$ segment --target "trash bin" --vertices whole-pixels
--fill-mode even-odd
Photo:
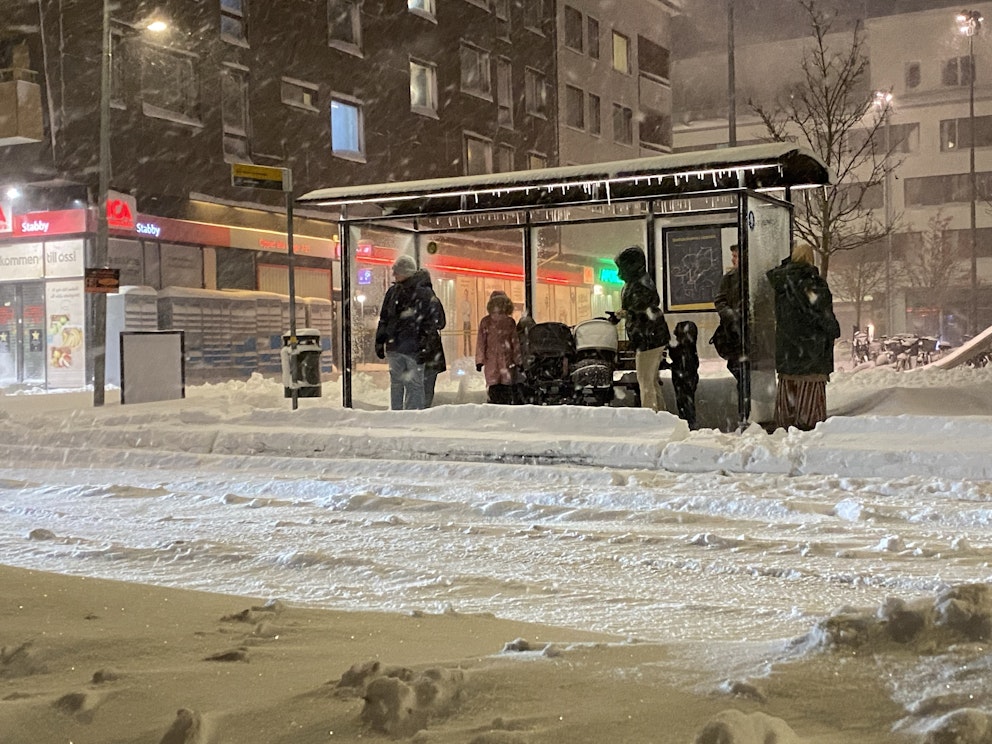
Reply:
[[[321,348],[319,331],[312,328],[297,329],[296,336],[297,341],[295,349],[292,348],[290,332],[282,334],[283,346],[281,350],[282,376],[284,387],[284,397],[291,398],[295,388],[297,397],[321,397],[321,377],[320,364]]]

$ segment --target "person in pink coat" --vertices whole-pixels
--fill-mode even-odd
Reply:
[[[512,315],[514,308],[513,302],[503,291],[497,290],[492,293],[487,303],[487,314],[480,322],[476,346],[476,371],[484,372],[487,388],[488,402],[498,404],[513,404],[513,386],[516,381],[517,369],[521,361],[520,345],[515,322]]]

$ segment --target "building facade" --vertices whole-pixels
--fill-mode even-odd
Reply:
[[[84,271],[94,266],[99,174],[109,172],[107,265],[121,272],[121,284],[162,292],[174,287],[217,292],[288,293],[289,269],[285,194],[235,184],[232,167],[245,163],[288,170],[294,195],[322,187],[483,174],[667,152],[671,146],[667,38],[670,16],[678,0],[644,0],[622,6],[585,0],[300,0],[130,0],[112,5],[109,31],[110,81],[101,85],[103,42],[100,4],[40,1],[8,7],[0,31],[0,305],[0,384],[57,385],[69,374],[52,366],[64,322],[87,331],[91,318],[83,283]],[[293,226],[297,296],[339,304],[336,222],[325,213],[296,210]],[[580,127],[561,124],[562,96],[572,81],[589,79],[600,100],[597,133],[588,114]],[[388,285],[388,264],[395,248],[370,242],[363,249],[371,274],[369,289]],[[577,13],[582,16],[582,51],[559,49],[567,18]],[[109,98],[109,158],[100,159],[100,107]],[[460,303],[468,289],[473,306],[485,307],[484,283],[458,282]],[[73,384],[88,378],[78,352],[72,356]],[[362,295],[362,312],[375,311],[375,290]],[[60,310],[53,295],[73,295]],[[66,339],[86,345],[73,330]]]
[[[972,38],[959,31],[960,6],[941,2],[946,7],[893,14],[877,14],[862,20],[871,77],[861,95],[870,96],[876,91],[891,95],[891,107],[880,132],[882,149],[887,141],[894,173],[871,202],[881,222],[887,213],[897,224],[890,245],[883,241],[874,246],[874,261],[890,261],[892,297],[879,284],[862,300],[861,325],[872,325],[878,334],[911,333],[938,336],[953,344],[992,324],[992,209],[990,200],[992,177],[992,30],[984,24]],[[725,146],[728,139],[727,55],[725,50],[675,62],[674,135],[676,150],[691,150]],[[740,45],[735,48],[737,88],[737,138],[739,145],[767,138],[767,131],[747,106],[748,98],[768,103],[802,80],[799,62],[806,39],[794,38],[764,44]],[[949,272],[951,285],[938,293],[914,283],[905,270],[920,251],[933,220],[947,221],[940,237],[957,256],[955,269]],[[970,222],[971,85],[974,91],[974,145],[977,194],[974,231]],[[854,297],[841,298],[839,305],[845,328],[853,327],[856,317]],[[850,48],[851,31],[830,34],[829,46],[840,52]],[[841,252],[832,257],[831,272],[843,270],[855,257]],[[971,282],[972,234],[975,239],[976,284]],[[980,2],[973,8],[988,19],[992,11],[990,4]],[[775,68],[773,77],[762,72]]]

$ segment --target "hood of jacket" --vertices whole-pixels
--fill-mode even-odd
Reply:
[[[637,246],[630,246],[619,253],[614,260],[618,268],[618,277],[625,282],[635,281],[643,275],[647,273],[646,258],[644,250]]]
[[[427,287],[433,289],[431,276],[426,269],[418,269],[410,278],[412,285],[418,287]]]

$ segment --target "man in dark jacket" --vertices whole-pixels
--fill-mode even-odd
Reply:
[[[402,254],[391,267],[395,282],[387,291],[384,297],[375,338],[376,355],[388,362],[390,377],[390,406],[392,410],[404,410],[422,409],[424,405],[424,379],[423,342],[429,322],[429,298],[413,277],[417,270],[414,258]]]
[[[775,294],[776,335],[776,368],[778,379],[775,413],[775,425],[784,428],[792,426],[809,431],[826,418],[826,384],[833,369],[833,346],[842,331],[832,309],[832,295],[826,282],[813,264],[812,248],[801,244],[777,267],[766,273]]]
[[[741,279],[739,265],[739,245],[735,244],[730,247],[732,268],[723,275],[714,301],[714,305],[719,317],[719,327],[710,340],[717,352],[727,363],[727,368],[739,383],[741,377],[743,348],[741,332]]]
[[[648,274],[645,252],[638,246],[632,246],[623,250],[615,259],[619,277],[625,282],[621,294],[621,310],[616,313],[614,322],[625,321],[626,333],[631,346],[635,349],[635,368],[640,392],[641,406],[657,411],[666,409],[658,374],[670,337],[669,328],[660,307],[660,298],[655,283]]]

